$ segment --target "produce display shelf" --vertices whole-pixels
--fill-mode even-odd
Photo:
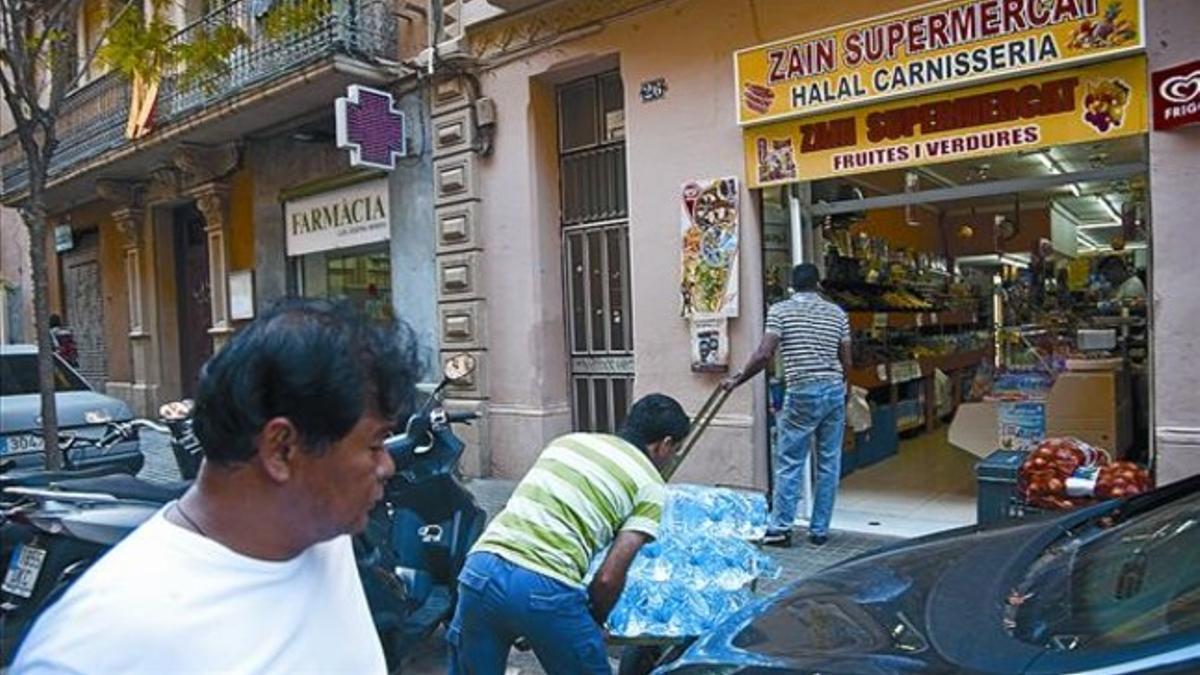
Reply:
[[[978,323],[978,318],[973,312],[958,310],[940,312],[928,311],[906,311],[890,310],[876,312],[872,311],[855,310],[848,312],[851,329],[858,331],[881,327],[882,323],[877,323],[877,317],[886,317],[886,328],[910,328],[940,326],[966,326]]]
[[[915,359],[920,365],[921,378],[930,377],[936,368],[946,372],[974,366],[986,359],[991,359],[992,349],[979,349],[936,356],[922,357]],[[873,365],[852,369],[848,378],[851,384],[867,389],[871,389],[888,386],[890,381],[885,377],[881,378],[879,365]],[[903,362],[892,362],[895,365]]]

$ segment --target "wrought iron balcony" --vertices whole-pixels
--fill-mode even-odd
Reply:
[[[155,105],[153,123],[156,128],[165,127],[335,55],[344,55],[367,63],[396,61],[399,49],[393,0],[232,0],[175,33],[172,41],[192,44],[210,38],[220,25],[237,26],[246,39],[223,60],[223,67],[205,69],[204,77],[185,78],[182,66],[165,73]],[[57,125],[59,145],[49,170],[52,177],[130,143],[124,135],[130,106],[129,82],[116,74],[107,74],[74,91],[66,100]],[[17,195],[27,189],[29,177],[22,150],[12,132],[0,140],[0,166],[3,196]],[[287,20],[272,21],[285,13]]]

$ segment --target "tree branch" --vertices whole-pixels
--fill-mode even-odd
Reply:
[[[24,34],[15,28],[24,23],[27,17],[22,6],[12,4],[12,0],[0,0],[0,5],[3,11],[3,23],[5,48],[0,54],[0,85],[3,89],[6,101],[18,130],[32,134],[33,114],[36,102],[30,99],[30,89],[36,88],[36,84],[30,81],[24,50]]]
[[[43,29],[42,33],[34,47],[31,51],[33,55],[41,54],[47,40],[54,34],[50,27],[56,24],[60,19],[62,14],[73,4],[73,0],[62,0],[59,4],[47,12],[43,20]]]
[[[121,9],[107,22],[101,35],[95,46],[85,55],[86,57],[77,72],[76,76],[70,82],[66,88],[67,92],[75,88],[83,76],[87,72],[96,58],[101,47],[104,43],[110,31],[131,8],[136,0],[126,0]]]

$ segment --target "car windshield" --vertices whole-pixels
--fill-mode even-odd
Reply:
[[[0,395],[5,396],[35,394],[39,391],[38,384],[36,354],[9,354],[0,356]],[[55,357],[54,379],[56,391],[85,391],[89,389],[88,384]]]
[[[1008,600],[1011,610],[1010,627],[1018,638],[1054,650],[1102,649],[1200,630],[1200,493],[1193,493],[1143,513],[1132,515],[1125,519],[1101,517],[1049,547],[1033,565],[1025,579]]]

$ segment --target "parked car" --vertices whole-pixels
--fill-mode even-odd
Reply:
[[[833,566],[743,610],[709,634],[698,639],[679,659],[655,672],[677,675],[749,673],[1135,673],[1200,672],[1200,475],[1127,500],[1116,500],[1002,529],[970,528],[908,541]]]
[[[45,445],[41,430],[41,407],[36,366],[37,348],[32,345],[0,345],[0,459],[12,470],[37,469],[45,466]],[[60,435],[64,437],[77,436],[82,439],[98,439],[104,435],[107,423],[128,421],[133,418],[132,411],[124,402],[93,390],[83,377],[58,356],[54,355],[56,392],[55,397]],[[139,449],[139,440],[135,437],[109,448],[97,449],[87,442],[68,449],[66,467],[74,469],[89,469],[101,466],[118,465],[133,474],[140,470],[144,459]]]

